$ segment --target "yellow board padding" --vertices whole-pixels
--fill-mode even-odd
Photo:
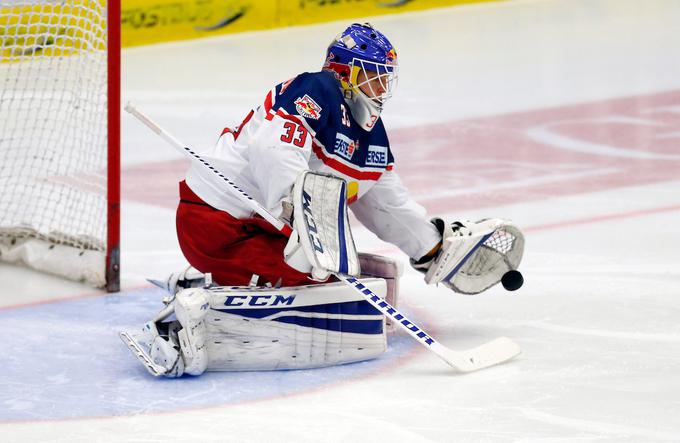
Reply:
[[[387,14],[464,4],[504,0],[122,0],[121,23],[121,42],[123,47],[197,38],[232,33]],[[5,6],[0,8],[0,62],[26,59],[37,55],[46,56],[68,55],[83,50],[104,50],[106,46],[106,0],[64,0],[57,3],[28,4],[16,6]]]
[[[53,56],[68,55],[82,51],[103,51],[106,47],[106,13],[105,0],[67,0],[62,2],[0,7],[0,61],[7,62],[22,60],[37,56]]]
[[[464,4],[498,1],[504,0],[123,0],[122,11],[122,46],[131,46],[204,37],[232,33],[322,22],[412,11]]]
[[[170,41],[189,39],[223,34],[265,29],[277,26],[277,16],[280,0],[259,0],[255,1],[241,0],[124,0],[122,5],[121,30],[123,47]]]
[[[287,26],[308,24],[370,16],[398,13],[465,4],[499,1],[500,0],[299,0],[295,1],[281,1],[279,12],[280,20],[277,26]]]

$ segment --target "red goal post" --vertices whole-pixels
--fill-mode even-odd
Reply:
[[[111,292],[119,291],[120,285],[120,0],[4,0],[0,6],[0,260],[23,265],[106,289]]]

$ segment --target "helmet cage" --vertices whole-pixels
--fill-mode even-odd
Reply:
[[[363,60],[355,57],[349,64],[350,70],[350,77],[348,83],[349,87],[357,92],[361,93],[378,104],[383,105],[393,94],[398,82],[398,66],[394,65]],[[364,74],[362,81],[359,81],[359,75],[362,71]]]
[[[397,84],[397,73],[398,69],[396,52],[388,39],[371,25],[354,23],[334,39],[328,47],[324,69],[334,71],[344,91],[369,100],[380,107],[391,97]],[[365,73],[359,83],[359,77],[361,72]]]

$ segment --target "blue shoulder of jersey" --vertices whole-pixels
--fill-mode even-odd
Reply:
[[[312,73],[303,73],[292,79],[276,86],[276,98],[273,106],[275,112],[280,108],[284,109],[287,113],[300,116],[316,132],[327,125],[329,121],[335,120],[331,116],[339,105],[343,98],[337,82],[332,73],[323,71]]]

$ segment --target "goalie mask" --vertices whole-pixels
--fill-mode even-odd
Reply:
[[[353,24],[335,38],[328,48],[324,69],[334,72],[340,81],[346,101],[354,118],[365,130],[370,131],[379,117],[384,104],[391,96],[396,86],[398,69],[396,51],[386,37],[369,24]]]

